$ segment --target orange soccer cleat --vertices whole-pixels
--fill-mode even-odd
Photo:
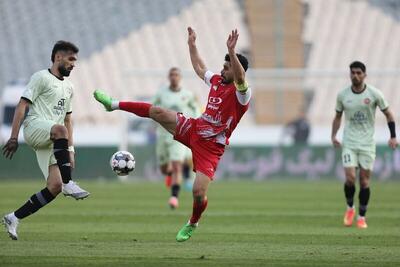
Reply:
[[[366,229],[368,226],[366,222],[366,221],[365,217],[358,217],[357,222],[357,228],[362,229]]]
[[[173,196],[171,196],[168,202],[169,205],[171,209],[177,209],[179,205],[179,202],[177,197]]]
[[[348,227],[352,226],[355,215],[355,209],[353,208],[348,208],[346,211],[345,215],[344,216],[344,226]]]

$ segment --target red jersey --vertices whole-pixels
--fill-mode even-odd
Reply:
[[[229,138],[244,114],[248,110],[251,91],[248,90],[245,95],[240,94],[233,83],[229,84],[224,84],[221,75],[214,74],[208,71],[205,76],[205,82],[211,86],[208,97],[208,101],[205,112],[196,121],[196,131],[198,135],[205,139],[210,140],[225,145],[229,145]]]

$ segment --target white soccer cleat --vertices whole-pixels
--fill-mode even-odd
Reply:
[[[89,196],[90,194],[90,193],[80,188],[78,184],[71,180],[67,183],[69,184],[63,184],[62,191],[62,192],[65,196],[69,196],[74,198],[77,200],[83,199]]]
[[[5,215],[3,218],[3,223],[6,229],[9,236],[12,240],[18,240],[17,229],[19,221],[17,217],[12,213],[9,214]]]

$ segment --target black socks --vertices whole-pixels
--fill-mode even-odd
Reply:
[[[367,210],[367,206],[369,201],[370,195],[370,188],[368,187],[366,188],[360,188],[359,195],[359,215],[363,217],[365,216]],[[344,190],[347,204],[349,207],[353,207],[354,203],[355,186],[353,185],[347,185],[345,182],[344,186]]]
[[[175,184],[171,186],[171,195],[175,197],[178,197],[180,189],[180,185],[176,184]]]
[[[359,215],[363,217],[365,216],[367,210],[367,206],[369,201],[370,195],[370,189],[369,187],[367,188],[361,188],[359,194],[359,205],[360,203],[359,210]]]
[[[71,170],[70,157],[68,149],[68,140],[66,139],[56,139],[53,146],[54,150],[54,155],[57,161],[57,164],[59,168],[62,178],[64,184],[67,184],[71,179]]]
[[[344,189],[346,200],[348,207],[353,207],[354,202],[355,186],[353,185],[347,185],[345,182],[344,187]]]
[[[44,206],[51,202],[51,201],[55,199],[55,198],[48,189],[49,188],[44,188],[44,189],[37,193],[31,196],[31,198],[22,206],[14,212],[15,216],[19,219],[22,219],[34,213]]]

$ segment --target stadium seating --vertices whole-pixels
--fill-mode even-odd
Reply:
[[[310,110],[310,118],[314,124],[323,125],[330,124],[334,112],[335,96],[339,91],[350,83],[348,76],[348,65],[355,60],[360,60],[366,63],[369,75],[367,81],[382,90],[397,115],[400,110],[400,95],[397,86],[400,82],[400,73],[378,73],[382,69],[400,69],[398,44],[400,43],[400,6],[397,1],[385,0],[360,1],[332,0],[321,1],[317,0],[305,0],[309,7],[309,13],[305,21],[305,27],[304,38],[306,42],[311,43],[312,46],[307,66],[307,70],[327,70],[338,69],[343,71],[338,79],[335,75],[314,75],[306,79],[307,86],[314,89],[314,98]],[[377,116],[379,124],[383,124],[385,121],[383,116]]]
[[[190,70],[191,66],[186,41],[187,36],[186,27],[191,24],[198,32],[199,48],[210,69],[217,71],[221,69],[226,47],[225,43],[227,35],[231,29],[237,27],[241,35],[239,50],[248,50],[249,40],[247,31],[238,2],[234,0],[217,1],[209,0],[196,1],[192,0],[154,0],[150,1],[142,0],[131,1],[127,0],[114,1],[98,0],[73,0],[69,1],[55,0],[30,1],[18,0],[2,0],[0,4],[0,34],[5,37],[0,45],[0,88],[3,88],[6,83],[19,78],[29,78],[32,73],[40,69],[47,68],[50,64],[50,51],[55,41],[61,39],[70,40],[76,43],[80,48],[78,65],[71,75],[71,79],[76,88],[74,93],[75,119],[77,124],[98,123],[117,123],[119,114],[104,116],[99,106],[91,100],[91,92],[96,88],[102,88],[111,92],[117,97],[134,99],[152,96],[161,85],[166,83],[166,72],[172,66],[178,66],[185,70]],[[195,91],[203,102],[207,93],[202,83],[191,72],[185,73],[184,85]]]

